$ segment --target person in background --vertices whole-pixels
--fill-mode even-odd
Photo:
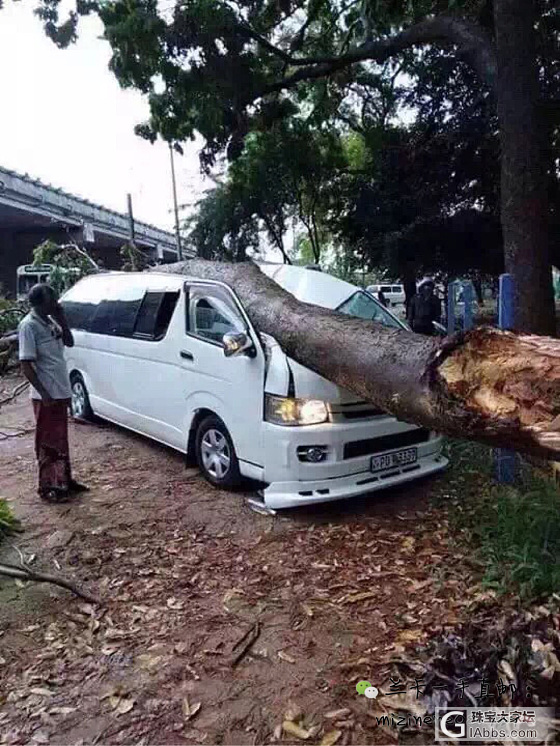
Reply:
[[[409,306],[408,318],[408,322],[414,332],[426,335],[434,335],[435,331],[434,326],[434,322],[441,323],[442,314],[441,303],[440,299],[435,294],[435,282],[430,278],[425,278],[419,283],[417,294],[413,297]]]
[[[36,423],[35,448],[39,469],[39,496],[50,502],[66,500],[71,493],[83,492],[89,489],[74,480],[71,475],[68,438],[68,409],[71,397],[70,383],[63,351],[64,346],[73,347],[74,341],[62,308],[52,287],[46,284],[36,284],[29,290],[28,299],[32,310],[22,321],[19,327],[19,356],[23,374],[31,385],[31,395]]]
[[[381,288],[380,288],[378,292],[378,299],[383,306],[387,308],[387,300]]]

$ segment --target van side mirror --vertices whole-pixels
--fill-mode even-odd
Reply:
[[[256,353],[255,347],[251,338],[246,332],[230,332],[223,335],[224,353],[225,357],[239,356],[245,354],[250,357],[254,357]]]

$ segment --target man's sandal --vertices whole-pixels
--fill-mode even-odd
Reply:
[[[68,491],[74,493],[81,493],[89,491],[90,489],[89,487],[78,482],[72,479],[69,483],[68,487]]]
[[[40,492],[40,498],[47,502],[52,503],[66,502],[69,497],[68,491],[54,488],[52,489]]]

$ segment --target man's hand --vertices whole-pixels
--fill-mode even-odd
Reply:
[[[70,347],[74,346],[74,341],[72,333],[68,325],[64,311],[59,302],[57,302],[51,314],[52,318],[58,323],[62,330],[62,339],[65,346]]]
[[[61,304],[57,301],[54,305],[53,310],[51,315],[56,318],[61,320],[65,320],[65,317],[64,310]]]
[[[43,402],[48,406],[52,404],[55,400],[50,395],[39,379],[38,377],[32,361],[23,360],[21,364],[22,371],[24,376],[40,395]]]

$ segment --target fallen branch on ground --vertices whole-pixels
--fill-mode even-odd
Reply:
[[[77,587],[75,584],[63,578],[44,573],[37,572],[24,565],[13,565],[8,563],[0,562],[0,575],[15,578],[24,581],[31,581],[45,583],[50,583],[69,590],[79,597],[93,604],[101,604],[100,600]]]
[[[241,647],[237,652],[233,654],[229,666],[234,667],[243,659],[259,636],[260,634],[260,624],[257,620],[254,625],[247,630],[241,638],[237,641],[233,647],[233,651],[236,647]]]
[[[399,419],[456,437],[477,440],[493,446],[511,448],[554,460],[560,452],[560,341],[551,338],[510,333],[490,328],[480,328],[441,341],[355,318],[299,301],[262,273],[256,264],[228,264],[195,260],[156,268],[158,272],[178,273],[196,278],[221,281],[232,287],[257,331],[275,338],[291,359],[355,394],[357,398],[368,400]],[[294,395],[305,398],[305,391],[298,392]]]
[[[27,429],[19,430],[14,433],[7,433],[3,431],[0,431],[0,442],[12,438],[16,438],[34,432],[34,428],[29,428]]]
[[[8,403],[16,398],[24,391],[28,388],[29,384],[26,380],[16,386],[13,390],[11,394],[4,398],[0,400],[0,407],[3,405]]]

